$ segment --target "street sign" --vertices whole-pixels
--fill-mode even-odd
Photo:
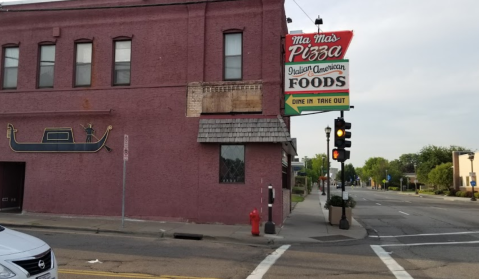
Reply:
[[[403,180],[403,178],[400,178],[400,182],[404,181]]]
[[[476,186],[476,181],[472,181],[470,182],[471,186]]]
[[[387,175],[387,180],[390,181],[391,180],[391,176],[389,175]]]
[[[125,134],[124,137],[124,144],[123,157],[124,161],[128,161],[129,149],[128,145],[129,143],[129,139],[128,135]]]
[[[385,183],[386,183],[386,179],[383,179],[382,182]]]

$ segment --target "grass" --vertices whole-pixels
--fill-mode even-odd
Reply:
[[[302,202],[304,201],[304,197],[297,195],[293,194],[292,197],[292,202]]]

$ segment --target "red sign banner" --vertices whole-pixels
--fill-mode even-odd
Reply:
[[[340,60],[344,58],[353,36],[353,31],[336,31],[334,32],[326,32],[306,34],[288,34],[285,41],[286,47],[286,63],[335,60]]]

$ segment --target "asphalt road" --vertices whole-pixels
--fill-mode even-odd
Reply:
[[[207,241],[182,240],[115,235],[56,231],[28,230],[23,231],[46,240],[54,249],[59,265],[61,279],[106,278],[148,278],[203,279],[210,278],[252,279],[303,278],[367,279],[422,278],[477,278],[479,273],[479,203],[450,201],[362,189],[347,190],[358,202],[353,212],[354,216],[370,233],[367,239],[313,244],[296,244],[281,247],[255,246]],[[88,263],[97,259],[102,263]]]

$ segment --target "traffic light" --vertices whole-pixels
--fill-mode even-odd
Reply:
[[[345,140],[351,138],[351,132],[345,130],[350,129],[351,129],[351,123],[345,122],[346,121],[342,118],[338,118],[336,119],[335,120],[335,145],[338,149],[342,149],[351,147],[351,141]]]
[[[350,158],[350,151],[344,149],[351,147],[351,141],[345,140],[351,138],[351,132],[347,131],[347,129],[351,129],[351,123],[345,122],[344,118],[336,118],[334,128],[335,136],[334,144],[337,149],[333,149],[332,157],[339,162],[344,162]]]

